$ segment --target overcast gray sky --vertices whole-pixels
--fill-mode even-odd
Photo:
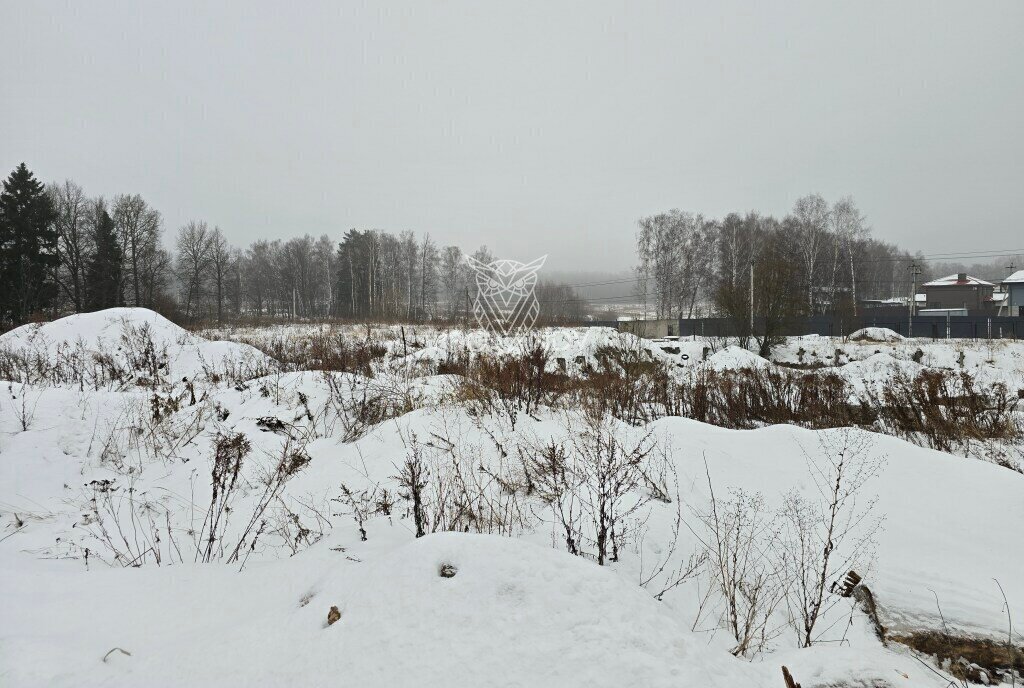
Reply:
[[[636,218],[675,207],[715,216],[751,208],[783,216],[801,194],[854,195],[877,236],[923,252],[1023,248],[1024,220],[1024,2],[821,2],[360,2],[35,2],[0,0],[0,162],[5,173],[23,159],[45,181],[73,178],[91,194],[141,193],[163,213],[169,234],[190,218],[218,224],[233,243],[307,233],[338,236],[349,227],[428,231],[440,242],[470,249],[484,242],[501,256],[525,260],[547,252],[549,269],[631,267]]]

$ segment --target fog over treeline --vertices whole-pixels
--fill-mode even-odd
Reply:
[[[341,229],[334,234],[284,236],[234,247],[218,226],[198,218],[175,228],[166,227],[160,211],[138,194],[92,195],[71,179],[43,185],[24,164],[6,178],[0,210],[0,224],[5,293],[2,321],[9,326],[32,319],[118,306],[145,306],[185,323],[289,319],[382,319],[408,321],[465,321],[477,288],[464,254],[486,263],[497,258],[486,247],[443,246],[427,233],[381,229]],[[612,318],[631,307],[661,318],[707,316],[749,317],[752,274],[755,315],[790,316],[856,310],[858,300],[908,296],[912,290],[911,264],[921,265],[917,283],[949,272],[970,271],[997,281],[1013,258],[970,267],[955,263],[931,261],[872,235],[869,222],[852,197],[830,201],[814,193],[800,198],[783,219],[747,210],[712,219],[696,212],[672,210],[639,219],[636,226],[636,256],[623,256],[623,270],[613,273],[587,270],[585,266],[549,266],[537,287],[542,323],[567,323]]]

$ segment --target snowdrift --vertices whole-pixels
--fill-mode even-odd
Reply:
[[[188,332],[155,312],[144,308],[114,308],[95,312],[71,315],[48,323],[23,325],[0,336],[0,349],[52,364],[64,360],[73,366],[80,366],[99,356],[109,356],[112,365],[138,374],[150,361],[160,367],[160,374],[170,378],[189,378],[226,366],[265,366],[269,360],[264,354],[249,345],[222,341],[211,341]]]
[[[747,350],[737,346],[730,346],[725,349],[716,353],[709,357],[705,364],[709,368],[720,372],[729,370],[750,369],[766,369],[774,366],[771,362]]]
[[[906,338],[889,328],[879,327],[868,327],[857,330],[849,335],[849,339],[853,341],[888,342],[901,341]]]
[[[752,663],[729,655],[687,628],[687,620],[612,571],[558,551],[503,537],[450,533],[433,535],[388,549],[366,543],[323,542],[294,558],[251,567],[240,573],[226,567],[196,566],[82,571],[36,564],[12,571],[8,559],[0,559],[0,570],[8,584],[0,658],[0,674],[5,686],[256,686],[415,686],[425,688],[457,686],[548,686],[590,688],[708,686],[726,688],[774,688],[781,684],[780,667],[784,662],[808,685],[879,685],[888,678],[892,685],[937,688],[946,685],[912,659],[876,648],[825,647],[776,655]],[[337,606],[341,618],[328,625],[328,611]]]
[[[469,352],[520,353],[525,340],[497,340],[484,333],[409,327],[406,340],[386,338],[390,365],[368,376],[353,373],[279,372],[218,383],[203,374],[217,357],[269,363],[246,344],[206,341],[142,309],[115,309],[18,329],[0,337],[0,348],[59,358],[73,350],[122,357],[127,367],[139,349],[125,342],[143,329],[153,348],[166,352],[167,383],[159,387],[81,388],[65,384],[3,384],[0,419],[0,683],[6,686],[154,685],[567,686],[779,686],[783,663],[805,687],[844,685],[947,686],[930,668],[877,642],[860,610],[843,597],[822,625],[821,645],[798,651],[781,607],[766,652],[749,661],[730,657],[731,642],[705,573],[653,598],[687,556],[700,550],[698,513],[710,505],[709,479],[720,498],[736,488],[763,495],[770,516],[790,493],[815,494],[811,466],[827,458],[845,432],[864,435],[882,467],[859,497],[883,523],[870,564],[859,570],[875,595],[882,623],[894,632],[948,627],[955,632],[1004,639],[1006,611],[994,578],[1004,587],[1013,619],[1024,618],[1024,548],[1015,545],[1024,529],[1024,476],[997,465],[932,451],[888,436],[839,429],[816,432],[785,425],[736,432],[670,416],[637,428],[614,420],[611,433],[624,447],[644,436],[666,457],[667,490],[634,515],[635,534],[605,568],[593,562],[592,542],[583,541],[586,556],[569,556],[562,524],[542,497],[523,489],[517,503],[501,502],[520,457],[545,447],[573,447],[587,431],[575,408],[485,413],[451,392],[453,376],[424,375],[432,366],[404,366],[404,358],[434,362]],[[800,337],[779,348],[780,359],[826,362],[829,370],[871,386],[942,363],[1010,379],[1020,374],[1022,346],[1000,344],[959,351],[944,342],[849,342]],[[399,475],[408,456],[419,456],[436,475],[463,467],[459,477],[491,483],[494,502],[516,508],[523,518],[497,535],[436,534],[417,539]],[[597,363],[606,347],[619,347],[690,370],[770,369],[777,364],[732,346],[700,362],[707,340],[655,342],[599,328],[540,331],[538,340],[572,372]],[[245,542],[244,556],[197,564],[218,443],[239,436],[249,443],[218,539],[226,549]],[[266,497],[284,456],[296,469]],[[337,606],[341,619],[328,626],[327,611]],[[430,493],[433,506],[451,494]]]

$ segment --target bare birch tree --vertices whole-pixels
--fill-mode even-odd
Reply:
[[[803,277],[806,281],[807,305],[809,314],[814,314],[814,290],[817,274],[816,270],[820,254],[827,235],[829,215],[829,206],[819,194],[811,194],[800,198],[795,203],[792,215],[797,236],[796,249],[800,257],[803,270]]]

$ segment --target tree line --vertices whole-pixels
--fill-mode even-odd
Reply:
[[[784,319],[830,313],[857,315],[859,302],[865,299],[910,298],[914,277],[909,268],[923,259],[889,243],[874,238],[864,216],[851,196],[829,203],[817,193],[798,198],[791,212],[781,219],[755,212],[731,213],[720,220],[689,212],[674,210],[640,219],[637,231],[637,294],[662,318],[710,316],[729,317],[746,323],[753,312],[763,330]],[[928,264],[916,278],[918,286],[932,276]],[[771,332],[753,332],[771,339]]]
[[[307,234],[285,240],[256,240],[244,249],[230,245],[220,228],[201,221],[189,221],[175,232],[171,249],[165,248],[163,216],[141,196],[129,194],[92,198],[74,181],[44,185],[22,163],[5,179],[0,197],[0,263],[3,292],[0,302],[0,325],[11,326],[33,319],[121,306],[148,307],[181,322],[278,319],[370,318],[417,321],[467,319],[476,290],[474,276],[458,246],[440,246],[427,234],[350,229],[336,242],[326,235],[315,238]],[[587,315],[586,302],[565,284],[541,282],[536,288],[543,322],[577,322]],[[488,263],[493,256],[484,245],[472,255]]]

